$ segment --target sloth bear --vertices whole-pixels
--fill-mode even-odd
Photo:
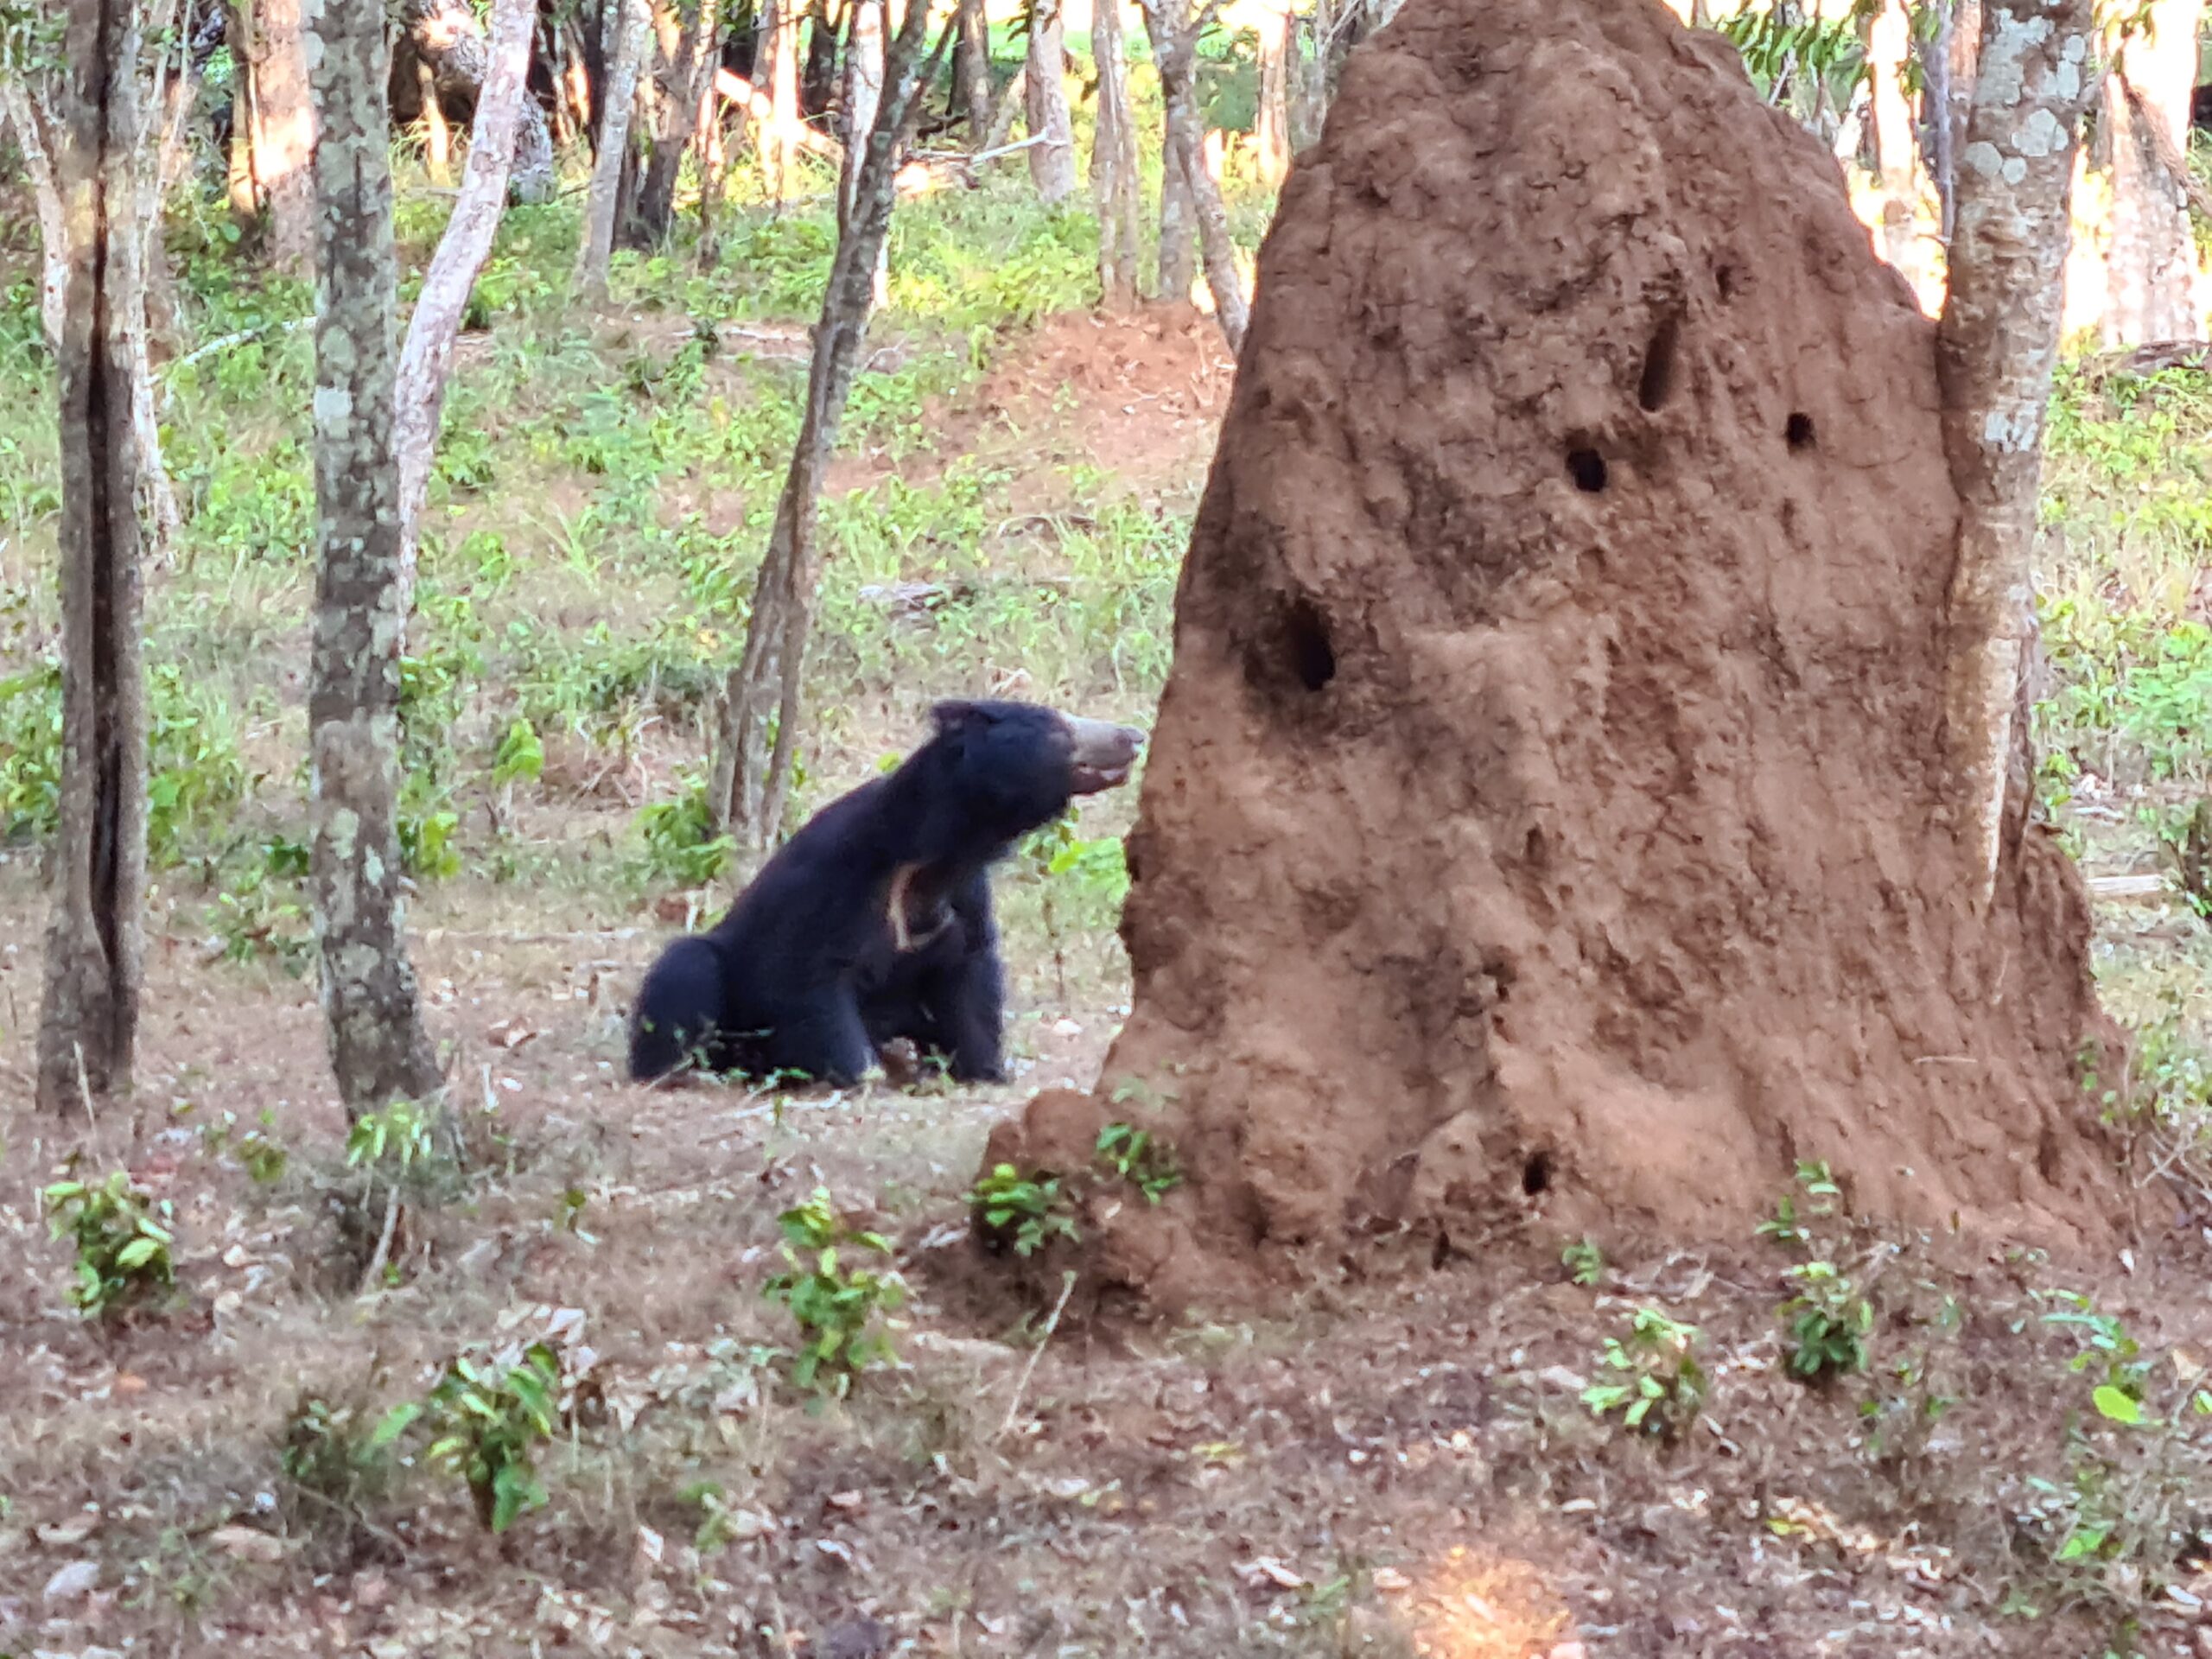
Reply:
[[[956,1080],[1001,1081],[1002,975],[988,872],[1019,837],[1058,818],[1072,798],[1123,783],[1145,740],[1142,732],[1018,702],[944,702],[932,709],[935,734],[894,771],[850,791],[820,811],[767,861],[725,918],[709,931],[672,942],[645,975],[630,1027],[630,1076],[639,1082],[662,1077],[690,1061],[708,1071],[765,1077],[798,1074],[843,1086],[855,1082],[895,1039],[944,1058]]]

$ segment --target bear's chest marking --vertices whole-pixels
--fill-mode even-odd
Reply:
[[[902,956],[924,948],[942,936],[952,924],[952,912],[938,896],[916,892],[916,879],[925,867],[918,864],[899,865],[891,878],[887,896],[886,912],[895,952]]]

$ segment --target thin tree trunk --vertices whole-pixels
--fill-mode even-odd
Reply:
[[[709,799],[718,828],[764,842],[773,836],[780,819],[801,715],[800,693],[821,561],[816,527],[819,495],[865,340],[875,271],[894,206],[899,153],[911,138],[922,97],[949,40],[925,54],[930,9],[910,4],[887,54],[885,92],[867,142],[851,214],[842,230],[815,334],[806,407],[766,552],[756,582],[745,649],[726,684]],[[856,0],[859,4],[887,5],[887,0]],[[771,711],[776,718],[772,748],[769,733]]]
[[[1991,0],[1984,10],[1980,62],[1958,181],[1958,219],[1937,344],[1947,456],[1961,504],[1958,553],[1948,597],[1949,665],[1945,708],[1958,827],[1985,906],[1992,894],[2005,838],[2007,776],[2030,607],[2031,563],[2036,524],[2043,426],[2058,345],[2073,162],[2082,112],[2093,93],[2093,0]]]
[[[68,281],[58,358],[62,502],[60,537],[63,671],[63,744],[52,917],[48,934],[35,1090],[40,1107],[56,1113],[130,1088],[143,969],[146,842],[145,752],[134,378],[144,367],[130,336],[133,315],[143,321],[134,167],[138,143],[138,37],[132,0],[75,0],[66,18],[67,102],[55,160],[58,188],[66,207]]]
[[[1928,171],[1938,200],[1939,228],[1942,239],[1948,245],[1955,223],[1956,130],[1952,115],[1955,97],[1952,68],[1953,38],[1956,25],[1951,0],[1937,0],[1934,33],[1920,52],[1923,86],[1923,114]]]
[[[828,110],[837,99],[842,83],[840,41],[849,25],[850,8],[839,5],[833,0],[814,0],[807,13],[807,44],[803,60],[798,106],[802,118]]]
[[[754,146],[766,188],[772,200],[781,203],[790,190],[791,161],[798,146],[796,133],[799,127],[798,96],[800,0],[767,0],[761,9],[761,35],[753,86],[766,87],[767,110],[755,119]]]
[[[240,67],[251,86],[250,166],[256,205],[269,213],[270,262],[279,269],[302,277],[309,276],[314,242],[315,204],[309,160],[315,145],[315,113],[309,93],[302,0],[252,0],[250,11],[245,7],[249,56]]]
[[[998,151],[1007,143],[1015,114],[1025,108],[1028,75],[1026,63],[998,94],[982,142],[976,148],[977,154]]]
[[[1261,86],[1255,124],[1255,146],[1260,177],[1271,188],[1279,188],[1287,175],[1292,158],[1290,129],[1290,65],[1291,20],[1286,0],[1264,8],[1256,16]]]
[[[847,146],[840,179],[839,218],[841,236],[849,230],[858,200],[861,175],[866,166],[866,136],[872,131],[881,99],[885,67],[882,8],[861,0],[852,7],[849,44],[847,51],[844,105]]]
[[[1196,218],[1185,175],[1164,145],[1163,149],[1155,297],[1179,304],[1191,302],[1198,267]]]
[[[179,38],[175,62],[156,78],[158,96],[154,106],[162,109],[160,134],[153,166],[141,172],[139,198],[148,329],[152,339],[174,343],[180,331],[174,280],[164,234],[166,202],[194,164],[188,128],[199,92],[200,75],[189,38]],[[164,490],[167,485],[166,469],[160,469]],[[148,406],[151,404],[149,374]]]
[[[957,44],[956,53],[957,100],[966,118],[971,150],[984,149],[994,107],[988,22],[983,0],[957,0]]]
[[[1026,60],[1025,117],[1029,135],[1037,141],[1027,150],[1033,184],[1044,204],[1056,207],[1074,193],[1077,180],[1071,119],[1065,92],[1065,49],[1060,0],[1033,0]]]
[[[383,8],[339,0],[321,13],[313,75],[321,127],[315,157],[318,267],[314,427],[319,568],[311,649],[310,722],[312,876],[322,1000],[335,1083],[350,1116],[435,1094],[442,1084],[436,1057],[421,1020],[416,982],[405,950],[397,818],[399,662],[406,619],[400,602],[400,513],[393,435],[397,362],[394,337],[397,262],[393,239]]]
[[[1871,25],[1867,58],[1871,90],[1872,121],[1880,187],[1884,257],[1917,289],[1920,267],[1916,223],[1918,193],[1911,115],[1904,79],[1911,52],[1911,24],[1905,0],[1885,0]]]
[[[696,10],[683,26],[663,89],[663,121],[653,139],[652,156],[639,199],[636,215],[638,235],[649,246],[664,243],[674,223],[674,200],[683,161],[696,132],[701,103],[707,94],[717,59],[720,17],[718,0],[697,0]]]
[[[1130,104],[1126,49],[1122,35],[1119,0],[1096,0],[1091,41],[1099,84],[1090,180],[1099,222],[1101,289],[1106,307],[1124,312],[1135,303],[1141,251],[1136,129]]]
[[[2186,205],[2184,178],[2174,176],[2160,156],[2185,151],[2197,64],[2197,35],[2203,0],[2156,0],[2147,8],[2147,27],[2126,37],[2104,89],[2103,118],[2109,138],[2113,219],[2103,330],[2107,347],[2131,346],[2154,340],[2203,338],[2203,324],[2194,301],[2195,246]]]
[[[405,620],[411,613],[420,531],[455,341],[468,299],[491,246],[504,211],[536,20],[537,0],[496,0],[490,19],[487,66],[477,104],[463,180],[454,209],[427,270],[398,362],[393,439],[399,479],[398,613]]]
[[[1170,0],[1141,0],[1162,88],[1166,134],[1164,166],[1180,174],[1196,225],[1208,286],[1213,296],[1217,318],[1232,352],[1240,351],[1248,318],[1248,308],[1236,263],[1226,211],[1219,188],[1205,165],[1203,126],[1197,106],[1194,80],[1196,44],[1215,10],[1215,0],[1187,21],[1172,21],[1162,8]]]
[[[441,187],[451,185],[451,134],[437,93],[434,73],[428,63],[418,58],[414,60],[425,134],[425,171],[431,182]]]
[[[0,79],[0,96],[32,186],[41,235],[41,316],[48,351],[59,352],[63,334],[65,300],[70,277],[67,216],[51,155],[52,123],[28,82],[13,75]]]
[[[620,0],[607,12],[609,29],[614,34],[612,64],[598,127],[597,152],[588,197],[585,232],[572,285],[575,299],[588,307],[604,304],[636,86],[651,29],[650,15],[641,0]]]

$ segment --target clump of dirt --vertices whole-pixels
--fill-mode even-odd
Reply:
[[[1257,308],[1178,596],[1176,648],[1129,849],[1134,1011],[1094,1096],[1047,1094],[996,1137],[990,1159],[1083,1166],[1103,1122],[1134,1118],[1175,1141],[1187,1180],[1162,1206],[1122,1202],[1094,1233],[1106,1272],[1163,1297],[1219,1293],[1244,1265],[1398,1224],[1465,1243],[1540,1209],[1566,1225],[1733,1232],[1770,1205],[1799,1159],[1827,1160],[1860,1213],[2067,1243],[2108,1236],[2125,1190],[2080,1077],[2085,1047],[2112,1041],[2086,972],[2088,918],[2078,874],[2042,831],[2015,819],[1994,906],[1978,915],[1945,810],[1942,620],[1958,505],[1943,461],[1932,327],[1871,248],[1828,154],[1756,98],[1732,51],[1649,6],[1599,0],[1438,0],[1408,11],[1351,65],[1320,145],[1300,162],[1261,257]]]

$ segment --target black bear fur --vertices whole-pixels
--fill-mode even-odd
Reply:
[[[844,795],[818,813],[767,861],[728,914],[710,930],[672,942],[642,982],[631,1022],[630,1070],[633,1080],[650,1081],[690,1064],[708,1071],[851,1084],[868,1072],[886,1045],[904,1038],[921,1054],[941,1054],[956,1080],[1002,1080],[1003,981],[988,871],[1020,836],[1059,817],[1072,798],[1122,782],[1142,742],[1142,733],[1015,702],[957,702],[933,709],[934,735],[895,770]]]

